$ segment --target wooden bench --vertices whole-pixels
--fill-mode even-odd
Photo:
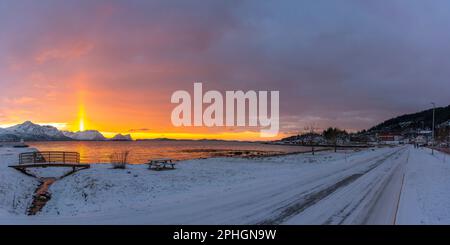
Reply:
[[[149,169],[159,170],[170,169],[175,169],[175,167],[176,163],[171,159],[167,158],[161,158],[159,159],[152,159],[148,160]]]

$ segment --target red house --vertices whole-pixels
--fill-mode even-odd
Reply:
[[[377,137],[379,141],[390,142],[397,142],[403,139],[403,136],[401,134],[397,133],[379,133]]]

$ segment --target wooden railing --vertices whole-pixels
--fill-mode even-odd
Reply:
[[[77,152],[50,151],[49,151],[44,151],[40,152],[31,152],[21,153],[19,156],[19,164],[23,164],[46,163],[57,163],[62,164],[60,163],[75,164],[79,164],[80,162],[80,154]]]

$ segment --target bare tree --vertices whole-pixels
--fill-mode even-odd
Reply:
[[[340,137],[347,136],[348,134],[345,130],[341,130],[337,128],[335,128],[329,127],[328,129],[324,130],[322,134],[325,139],[330,142],[334,145],[334,151],[337,152],[337,142],[339,138]]]
[[[119,152],[115,152],[110,155],[110,159],[113,169],[126,169],[126,165],[128,164],[128,157],[130,153],[131,152],[127,150],[125,151]]]
[[[315,155],[314,140],[315,130],[313,122],[310,126],[305,128],[307,130],[309,130],[309,144],[312,148],[312,155]]]

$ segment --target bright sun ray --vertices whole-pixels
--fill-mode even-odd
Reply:
[[[85,130],[84,123],[84,118],[80,118],[79,123],[79,131],[84,131]]]
[[[84,105],[80,105],[79,107],[79,111],[78,116],[79,123],[78,127],[79,126],[78,130],[80,131],[84,131],[85,129],[85,114]]]

